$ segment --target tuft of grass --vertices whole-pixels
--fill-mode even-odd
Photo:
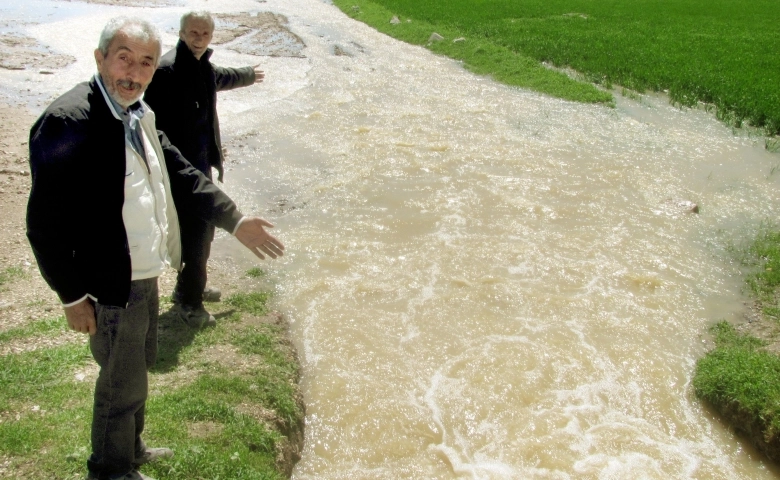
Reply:
[[[261,316],[266,315],[269,311],[268,302],[271,295],[267,292],[254,292],[250,293],[241,293],[232,295],[226,299],[224,303],[234,307],[241,311],[257,316]]]
[[[392,10],[398,5],[391,2],[360,0],[334,0],[334,4],[348,15],[367,24],[383,33],[408,43],[423,46],[434,52],[463,62],[465,68],[479,75],[489,75],[498,81],[513,86],[532,89],[556,97],[576,101],[614,105],[614,100],[611,94],[598,89],[591,84],[573,79],[563,73],[546,67],[533,58],[508,47],[501,41],[452,23],[442,21],[439,17],[427,17],[419,15],[420,11],[414,5]],[[445,38],[441,41],[428,41],[434,31]],[[391,24],[390,20],[397,13],[403,13],[398,24]],[[474,6],[462,5],[464,12],[474,10]]]
[[[752,242],[747,247],[741,258],[742,263],[749,269],[746,280],[752,294],[761,305],[763,313],[779,320],[778,311],[780,307],[780,230],[772,223],[763,224]]]
[[[253,267],[246,272],[246,275],[251,278],[260,278],[266,276],[267,274],[264,270],[258,267]]]
[[[752,337],[739,334],[730,323],[722,320],[711,328],[715,337],[716,347],[697,362],[693,385],[697,396],[718,408],[737,429],[749,434],[753,440],[760,438],[758,447],[769,454],[770,458],[780,459],[780,357],[762,350],[764,342]]]
[[[9,267],[4,270],[0,272],[0,287],[15,280],[21,278],[23,278],[25,274],[23,269],[19,267]]]

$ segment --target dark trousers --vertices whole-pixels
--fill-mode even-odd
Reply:
[[[215,227],[199,219],[180,217],[180,225],[182,242],[182,254],[183,268],[178,274],[174,295],[181,304],[194,307],[202,305],[203,294],[207,281],[207,265],[215,232]]]
[[[144,425],[145,405],[148,394],[148,381],[147,370],[153,366],[157,355],[157,339],[159,308],[157,278],[132,281],[129,302],[126,309],[96,304],[97,333],[90,338],[90,348],[93,356],[100,367],[95,389],[92,429],[92,454],[87,462],[90,472],[100,480],[127,473],[132,470],[136,455],[143,453],[146,448],[141,438]]]

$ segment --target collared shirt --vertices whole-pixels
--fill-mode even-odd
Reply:
[[[134,150],[147,162],[146,155],[141,136],[141,128],[140,121],[146,112],[142,102],[138,101],[131,105],[126,109],[119,104],[108,92],[100,74],[94,75],[102,89],[106,92],[106,96],[110,101],[123,122],[126,138]]]

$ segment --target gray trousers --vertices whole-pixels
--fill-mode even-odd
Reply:
[[[97,333],[90,338],[90,348],[93,356],[100,367],[95,389],[92,429],[92,453],[87,463],[89,470],[93,476],[102,480],[125,474],[132,470],[136,455],[140,455],[146,448],[141,438],[144,425],[145,405],[148,394],[148,379],[147,372],[154,364],[157,352],[159,305],[157,278],[132,281],[129,302],[127,309],[96,304]]]

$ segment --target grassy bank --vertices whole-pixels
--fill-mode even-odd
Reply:
[[[744,123],[763,128],[772,135],[780,133],[780,31],[780,13],[775,2],[760,0],[745,2],[734,0],[617,0],[605,2],[577,0],[452,0],[445,2],[430,0],[334,0],[335,4],[348,14],[395,38],[419,45],[427,44],[431,32],[439,32],[446,40],[429,45],[432,50],[464,61],[467,67],[477,73],[493,75],[498,80],[563,98],[581,101],[608,102],[603,92],[590,90],[541,71],[539,60],[560,67],[569,67],[584,75],[587,80],[607,86],[618,85],[637,91],[668,91],[673,101],[683,105],[693,105],[700,102],[716,105],[719,118],[737,126]],[[401,23],[393,25],[388,20],[397,15]],[[463,37],[465,41],[453,43],[454,39]]]
[[[304,410],[297,384],[299,372],[294,350],[287,338],[284,324],[276,314],[267,315],[267,293],[233,294],[222,303],[208,305],[218,320],[217,327],[194,331],[167,311],[171,305],[163,301],[161,318],[158,362],[150,374],[150,395],[147,405],[147,421],[144,438],[150,446],[168,446],[176,452],[174,458],[143,467],[143,472],[157,478],[172,479],[212,478],[237,479],[287,479],[302,447]],[[94,382],[97,372],[85,336],[68,331],[63,317],[33,321],[29,326],[0,332],[0,478],[64,479],[83,478],[89,451],[89,433]]]
[[[744,435],[761,451],[775,461],[780,461],[780,357],[764,350],[766,342],[750,336],[738,333],[732,325],[722,320],[711,329],[715,337],[716,347],[704,357],[698,361],[693,383],[696,395],[710,404],[723,415],[733,429]]]
[[[780,360],[775,349],[769,352],[769,342],[739,332],[728,322],[722,321],[712,327],[716,347],[698,361],[693,382],[696,395],[716,408],[734,429],[746,435],[757,448],[776,461],[780,461]],[[780,231],[772,225],[762,229],[750,245],[733,250],[748,272],[746,282],[759,310],[759,314],[773,323],[777,332],[780,292]]]

